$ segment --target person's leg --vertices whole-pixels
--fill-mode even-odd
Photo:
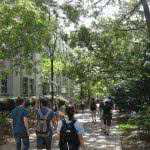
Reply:
[[[43,137],[37,136],[37,150],[41,150],[45,148],[45,139]]]
[[[96,110],[93,111],[93,117],[95,123],[96,121]]]
[[[51,130],[49,133],[49,136],[45,138],[46,148],[46,150],[51,150],[52,137],[53,132]]]
[[[101,110],[99,110],[99,118],[101,121]]]
[[[92,123],[94,119],[94,114],[92,110],[91,112],[92,119]]]
[[[22,139],[24,147],[23,150],[29,150],[29,137],[28,136],[23,138]]]
[[[107,123],[105,117],[103,121],[104,123],[104,133],[106,134]]]
[[[106,130],[108,136],[110,133],[111,121],[111,119],[107,119],[107,129]]]
[[[18,136],[15,137],[16,146],[16,150],[21,150],[21,138]]]

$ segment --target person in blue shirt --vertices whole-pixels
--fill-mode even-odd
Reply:
[[[40,119],[40,112],[43,116],[47,115],[48,111],[49,113],[49,114],[47,118],[47,122],[48,134],[45,136],[43,136],[39,134],[37,134],[37,149],[45,149],[46,147],[46,150],[51,150],[52,135],[53,133],[51,123],[52,120],[55,116],[54,110],[53,112],[49,107],[48,109],[48,101],[43,99],[40,99],[40,104],[36,103],[35,107],[35,111],[37,116],[37,122],[39,117]]]
[[[15,139],[16,145],[16,150],[21,150],[21,141],[22,141],[24,146],[23,149],[24,150],[28,150],[29,148],[29,136],[28,119],[29,115],[27,110],[24,108],[25,104],[25,100],[19,97],[18,97],[16,101],[17,105],[17,107],[13,109],[11,115],[12,115],[13,123],[13,134]]]

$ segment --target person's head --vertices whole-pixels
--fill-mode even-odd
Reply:
[[[44,107],[47,107],[48,105],[48,101],[43,99],[44,100],[40,100],[40,104]]]
[[[107,101],[106,100],[105,105],[109,105],[109,101]]]
[[[109,99],[111,99],[110,95],[108,98]]]
[[[25,100],[23,98],[19,97],[16,99],[16,103],[18,106],[22,106],[20,105],[24,106],[25,104]]]
[[[72,120],[74,116],[75,110],[74,106],[70,105],[68,106],[66,106],[65,111],[70,121],[71,120]]]

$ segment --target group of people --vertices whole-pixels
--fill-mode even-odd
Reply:
[[[62,116],[59,112],[60,111],[55,112],[51,109],[48,106],[48,101],[43,99],[38,100],[33,107],[32,111],[36,114],[36,118],[35,119],[36,121],[35,130],[37,138],[36,137],[37,145],[37,149],[40,150],[42,149],[51,150],[52,141],[53,129],[56,128],[58,141],[60,150],[85,150],[84,140],[83,138],[84,130],[83,126],[79,121],[74,118],[75,109],[73,105],[68,105],[65,109],[65,113],[67,117]],[[23,150],[29,150],[30,144],[30,139],[29,141],[30,134],[29,125],[30,119],[30,115],[26,108],[24,107],[25,105],[25,100],[22,98],[18,97],[16,102],[17,106],[12,110],[12,114],[13,124],[12,123],[13,130],[13,134],[15,139],[16,145],[16,150],[21,150],[21,144],[23,141]],[[109,135],[110,125],[111,127],[112,113],[113,104],[111,100],[112,99],[109,99],[105,101],[100,101],[98,106],[94,99],[92,99],[90,106],[91,113],[93,122],[96,122],[96,115],[97,109],[99,110],[100,120],[104,123],[104,127],[103,127],[105,135]],[[57,121],[57,123],[53,122]]]
[[[58,121],[57,126],[57,136],[59,143],[59,149],[62,150],[85,150],[85,148],[83,136],[84,130],[82,124],[77,120],[74,117],[75,110],[73,106],[69,105],[65,107],[65,114],[68,116],[65,118],[60,118],[58,119],[59,114],[54,112],[53,110],[48,107],[48,103],[45,99],[40,99],[40,101],[36,103],[33,109],[33,110],[36,114],[36,125],[35,130],[37,137],[37,148],[38,150],[42,149],[51,150],[52,138],[53,132],[53,128],[52,124],[53,120],[57,117]],[[17,107],[15,107],[12,111],[12,115],[13,123],[12,128],[13,126],[13,134],[15,139],[16,145],[16,150],[21,150],[21,144],[23,141],[23,150],[29,150],[30,144],[30,139],[29,141],[30,134],[29,125],[30,117],[29,113],[25,107],[25,100],[22,98],[18,97],[16,103],[17,101]]]
[[[91,114],[92,118],[92,122],[96,122],[96,113],[98,110],[99,117],[101,121],[102,125],[101,123],[102,129],[103,129],[105,134],[108,135],[110,134],[110,131],[112,116],[113,103],[112,99],[109,97],[103,101],[99,101],[99,103],[96,103],[96,102],[93,97],[90,105]]]

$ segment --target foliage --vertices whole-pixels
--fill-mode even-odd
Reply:
[[[150,107],[145,106],[143,109],[143,110],[140,111],[136,116],[131,118],[129,121],[130,124],[135,125],[139,128],[138,129],[143,131],[147,133],[150,133],[150,114],[149,116],[150,111]]]
[[[137,126],[129,124],[120,124],[119,127],[120,130],[127,132],[133,131],[133,130],[137,129]]]
[[[7,126],[9,123],[8,118],[8,114],[6,113],[2,114],[0,114],[0,126],[3,127]]]
[[[65,3],[67,4],[64,4],[63,9],[65,14],[67,15],[68,19],[74,23],[78,23],[77,22],[79,19],[80,15],[80,11],[78,10],[74,7],[69,4]]]
[[[40,65],[42,69],[42,73],[43,77],[48,79],[50,77],[51,67],[51,61],[49,56],[45,55],[43,55],[40,61]],[[57,58],[58,57],[54,57],[57,59],[54,60],[54,74],[56,75],[60,75],[61,74],[64,67],[64,64],[58,59],[60,57]],[[60,53],[59,51],[58,53]],[[57,52],[56,55],[57,56]]]
[[[149,94],[150,85],[149,87],[150,79],[148,78],[143,78],[140,80],[134,80],[124,81],[119,84],[116,85],[112,88],[111,93],[111,94],[114,98],[114,100],[119,107],[131,111],[131,110],[138,111],[140,110],[141,106],[143,106],[143,104],[147,104],[148,105],[150,104],[149,99],[150,95]]]
[[[55,31],[55,23],[54,19],[49,20],[47,14],[40,9],[40,8],[36,7],[34,2],[30,0],[18,0],[14,3],[10,3],[10,4],[5,3],[1,3],[0,6],[0,13],[2,14],[0,17],[0,37],[1,41],[0,46],[1,51],[0,54],[1,58],[5,59],[4,58],[8,59],[13,60],[15,66],[17,66],[21,64],[28,63],[30,68],[33,65],[31,61],[33,58],[33,54],[36,52],[40,52],[44,50],[45,50],[45,46],[44,42],[50,39],[51,37],[51,33]]]

